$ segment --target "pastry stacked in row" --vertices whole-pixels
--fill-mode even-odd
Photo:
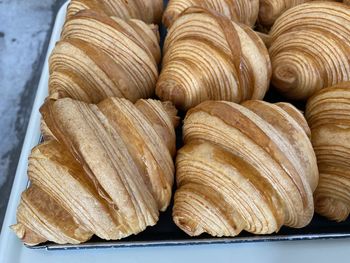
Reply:
[[[41,108],[42,120],[42,131],[45,141],[33,149],[28,161],[28,176],[31,182],[29,188],[23,192],[17,212],[17,224],[11,226],[19,238],[29,246],[49,241],[61,244],[69,243],[76,244],[87,241],[94,235],[107,240],[117,240],[142,231],[147,227],[157,224],[160,211],[165,211],[170,203],[174,178],[175,128],[178,123],[177,111],[171,103],[148,99],[140,99],[152,97],[158,76],[158,65],[161,59],[159,41],[158,25],[146,23],[158,23],[161,19],[163,7],[162,1],[118,1],[72,0],[68,7],[66,20],[61,35],[50,57],[49,97]]]
[[[41,108],[44,142],[33,149],[29,158],[28,173],[31,184],[23,194],[17,213],[17,223],[11,227],[26,244],[35,245],[46,241],[77,244],[88,240],[94,235],[107,240],[117,240],[138,233],[157,223],[160,211],[165,211],[170,204],[175,173],[177,190],[174,194],[173,219],[177,226],[191,236],[207,233],[214,236],[236,236],[243,230],[256,234],[270,234],[285,226],[300,228],[310,223],[315,211],[333,220],[346,220],[350,211],[350,177],[349,172],[350,142],[349,127],[350,84],[342,81],[350,81],[349,46],[350,8],[344,4],[332,2],[280,1],[170,0],[163,16],[163,22],[168,29],[161,57],[158,24],[162,19],[163,1],[71,0],[61,37],[50,57],[49,97]],[[290,103],[270,103],[262,101],[271,84],[284,98],[309,100],[306,107],[306,117]],[[177,150],[175,128],[179,122],[176,108],[187,111],[182,127],[184,147]],[[252,29],[257,22],[272,29],[264,35]]]
[[[350,29],[350,6],[332,1],[311,2],[295,6],[282,14],[274,23],[268,35],[263,36],[268,48],[268,57],[265,49],[250,29],[242,24],[231,22],[235,25],[235,30],[230,29],[225,20],[229,19],[225,12],[219,14],[214,11],[204,11],[198,8],[184,10],[170,28],[164,46],[163,68],[158,81],[156,93],[162,99],[169,99],[181,108],[187,109],[196,105],[200,102],[210,99],[215,100],[227,100],[239,103],[248,99],[262,99],[269,85],[270,77],[270,62],[272,69],[271,85],[285,98],[297,100],[305,100],[321,89],[341,82],[350,80]],[[165,17],[169,13],[174,15],[176,3],[180,6],[181,0],[172,0],[165,12]],[[238,67],[240,72],[239,77],[234,77]],[[216,14],[215,20],[210,14]],[[201,1],[204,3],[217,1]],[[229,55],[228,61],[225,54]],[[234,63],[232,67],[229,62]]]
[[[172,0],[165,11],[163,20],[169,27],[163,50],[162,71],[158,79],[158,65],[160,61],[159,33],[156,25],[148,25],[140,20],[130,19],[130,17],[138,17],[149,21],[131,10],[139,10],[136,6],[151,5],[144,9],[152,9],[151,14],[156,14],[162,3],[150,5],[146,0],[142,5],[136,1],[129,1],[127,5],[129,11],[122,14],[117,12],[111,13],[114,8],[108,7],[106,1],[93,5],[88,1],[81,0],[70,3],[61,41],[56,46],[50,59],[50,75],[49,92],[51,98],[69,97],[87,102],[96,103],[110,96],[123,97],[135,102],[137,99],[153,97],[155,85],[157,96],[164,100],[170,100],[178,107],[186,110],[205,100],[226,100],[239,103],[248,99],[263,99],[271,80],[272,86],[285,97],[292,99],[306,99],[320,89],[344,81],[350,80],[349,45],[350,7],[330,1],[320,2],[312,2],[296,6],[283,13],[274,24],[265,40],[269,43],[269,51],[265,47],[261,40],[246,24],[250,26],[254,25],[256,19],[253,10],[259,10],[259,3],[252,1],[220,1],[208,0],[196,2],[177,0]],[[97,5],[96,10],[110,10],[104,13],[82,8],[82,2],[87,2],[85,8]],[[159,13],[151,21],[159,21]],[[124,18],[111,17],[107,15],[116,15]],[[247,21],[243,19],[253,16]],[[297,3],[288,3],[292,6]],[[114,3],[119,1],[108,1]]]
[[[175,21],[186,8],[193,6],[197,6],[213,10],[233,20],[238,21],[252,27],[257,23],[265,28],[270,28],[280,16],[289,9],[295,6],[308,2],[314,1],[316,0],[249,0],[251,1],[243,0],[170,0],[163,16],[163,22],[168,28]],[[350,4],[349,0],[320,0],[323,1],[332,1],[343,2],[346,4]]]

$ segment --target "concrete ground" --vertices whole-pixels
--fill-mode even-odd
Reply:
[[[55,16],[59,8],[66,0],[0,0],[0,96],[0,211],[0,232],[17,165],[31,110],[42,68]]]

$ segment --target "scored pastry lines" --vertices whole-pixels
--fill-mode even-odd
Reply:
[[[141,100],[135,105],[125,99],[111,98],[94,105],[66,98],[55,101],[49,99],[41,110],[48,131],[57,141],[45,142],[34,149],[29,161],[29,172],[33,185],[38,185],[40,191],[45,190],[50,198],[56,202],[59,211],[77,225],[67,222],[68,232],[63,227],[58,220],[30,222],[39,218],[47,218],[50,214],[43,202],[41,211],[37,209],[38,204],[31,202],[26,205],[26,193],[36,192],[30,186],[23,196],[21,204],[25,209],[19,209],[17,215],[18,223],[12,228],[25,243],[32,245],[49,240],[61,244],[86,242],[94,233],[105,240],[118,239],[141,232],[148,226],[154,225],[158,220],[160,210],[165,210],[170,203],[174,169],[170,150],[174,148],[175,140],[176,111],[171,104],[148,100]],[[130,150],[126,135],[122,133],[131,134],[140,144],[135,149]],[[33,207],[31,213],[24,214],[26,207]],[[119,125],[131,125],[128,129],[119,129]],[[153,165],[158,169],[148,169],[147,165]],[[61,177],[58,181],[53,178],[61,173]],[[155,110],[163,112],[154,115]],[[146,177],[150,180],[151,184],[147,184]],[[138,108],[144,109],[142,114]],[[57,235],[51,235],[51,230]],[[35,223],[35,228],[30,227]],[[63,187],[69,183],[69,187]],[[46,232],[40,229],[48,229]]]
[[[301,117],[297,114],[289,115],[283,108],[259,101],[247,101],[242,106],[229,102],[221,102],[209,101],[202,103],[188,112],[184,124],[184,136],[185,146],[179,150],[176,164],[178,189],[176,194],[173,215],[175,223],[188,234],[195,235],[205,232],[215,236],[236,236],[242,229],[258,234],[266,234],[278,231],[283,224],[292,227],[302,227],[308,224],[312,218],[314,209],[312,191],[318,179],[318,172],[315,158],[310,141],[302,125],[295,121]],[[190,211],[186,206],[193,206],[189,197],[185,203],[182,199],[188,194],[186,184],[192,184],[191,188],[200,188],[203,184],[214,192],[222,195],[221,202],[227,202],[226,206],[234,209],[240,216],[231,215],[234,219],[235,224],[242,227],[228,233],[226,227],[219,228],[213,227],[202,220],[194,220]],[[305,142],[295,144],[292,137],[284,138],[283,132],[291,129],[293,135],[301,133],[300,139]],[[202,215],[215,209],[216,202],[201,208]],[[309,151],[304,157],[297,154],[301,149],[293,150],[293,147],[303,148]],[[197,191],[195,198],[210,198],[208,194]],[[269,111],[277,118],[276,122],[269,118]],[[234,178],[242,178],[231,184],[227,183]],[[229,184],[231,188],[231,195],[225,189]],[[250,185],[250,193],[254,192],[257,194],[245,194]],[[290,112],[295,112],[290,107],[283,106]],[[258,115],[250,109],[264,112]],[[201,177],[205,175],[212,178],[205,180]],[[226,184],[220,179],[227,178]],[[222,214],[223,219],[229,216]],[[182,210],[188,211],[183,215]],[[245,202],[240,201],[243,197]]]

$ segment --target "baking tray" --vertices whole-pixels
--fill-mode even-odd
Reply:
[[[173,222],[171,214],[172,204],[166,212],[160,214],[160,219],[156,226],[149,227],[143,232],[135,236],[134,235],[119,241],[104,241],[95,236],[89,241],[83,244],[75,245],[60,245],[49,242],[35,246],[28,246],[28,248],[35,249],[60,250],[75,249],[117,248],[122,247],[162,246],[183,245],[215,244],[226,243],[258,242],[277,241],[308,240],[325,239],[346,238],[350,238],[350,219],[340,223],[329,221],[321,216],[315,215],[312,221],[308,226],[301,229],[294,229],[283,226],[277,234],[265,235],[254,235],[243,231],[239,236],[230,238],[215,238],[205,234],[198,237],[190,237],[178,228]],[[265,100],[272,102],[280,101],[280,96],[271,90],[266,95]],[[59,30],[55,30],[49,50],[50,53],[54,43],[59,37]],[[178,148],[181,147],[181,127],[178,127],[177,130]],[[44,69],[42,78],[47,82],[48,76],[47,65],[47,61]],[[166,33],[165,28],[161,26],[161,44],[162,46]],[[305,104],[299,102],[293,104],[302,109]],[[41,142],[41,137],[37,135],[37,143]],[[36,125],[37,133],[40,134],[39,127],[40,126]],[[62,20],[55,28],[62,26]],[[180,111],[180,115],[183,117],[184,113]],[[44,95],[47,91],[41,91]],[[165,5],[169,1],[164,1]],[[66,8],[67,3],[63,6]]]

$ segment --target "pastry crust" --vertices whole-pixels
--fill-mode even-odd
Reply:
[[[94,10],[98,12],[103,13],[109,16],[115,16],[124,19],[130,19],[130,18],[142,20],[147,23],[160,23],[163,11],[163,0],[134,0],[130,1],[120,0],[71,0],[67,10],[67,20],[79,12],[83,10]]]
[[[282,107],[262,101],[248,101],[240,105],[230,102],[207,101],[190,110],[186,117],[183,130],[185,146],[179,150],[176,162],[176,176],[178,188],[175,194],[173,217],[176,224],[187,233],[193,236],[205,232],[215,236],[236,236],[243,230],[258,234],[266,234],[278,231],[282,225],[299,228],[305,226],[311,221],[314,210],[313,198],[312,194],[318,182],[318,172],[315,155],[310,141],[300,124],[286,111]]]
[[[350,64],[349,60],[350,52],[350,7],[341,3],[331,2],[310,2],[293,7],[288,10],[277,19],[270,32],[271,42],[269,50],[273,71],[271,82],[274,87],[284,96],[291,99],[303,100],[307,99],[320,89],[334,85],[341,82],[350,80]]]
[[[193,7],[186,10],[175,22],[168,32],[163,48],[164,54],[161,73],[157,83],[156,94],[163,100],[170,100],[179,108],[186,110],[206,100],[225,100],[239,102],[249,99],[262,99],[268,89],[271,73],[271,66],[267,50],[261,39],[247,26],[233,22],[227,18],[201,8]]]
[[[109,17],[103,14],[90,10],[85,10],[80,12],[66,21],[62,32],[61,39],[56,45],[50,57],[49,64],[50,77],[49,82],[49,92],[50,98],[56,99],[67,97],[91,103],[97,103],[109,97],[119,97],[126,98],[134,102],[141,98],[150,98],[154,93],[154,89],[158,76],[158,64],[160,60],[160,52],[158,26],[146,24],[139,20],[124,20],[114,17]]]
[[[200,7],[214,11],[236,22],[239,22],[247,25],[248,26],[253,27],[255,23],[258,16],[259,8],[259,0],[170,0],[167,6],[163,15],[163,24],[169,29],[175,21],[181,14],[184,11],[188,8],[193,7]]]
[[[306,116],[311,128],[312,136],[312,141],[317,158],[320,174],[320,181],[315,193],[315,208],[316,212],[332,220],[343,221],[348,218],[350,211],[350,132],[350,82],[345,82],[322,90],[309,99],[306,109]]]
[[[158,221],[159,210],[164,211],[170,203],[173,182],[174,166],[171,154],[175,143],[175,135],[173,122],[176,118],[176,110],[168,103],[151,100],[141,100],[135,105],[125,99],[113,98],[106,99],[97,105],[89,104],[66,98],[55,101],[49,99],[41,109],[43,120],[55,139],[46,142],[34,148],[29,159],[28,175],[32,184],[22,195],[22,200],[17,212],[17,224],[13,228],[17,234],[26,244],[33,245],[47,240],[59,243],[80,243],[86,241],[94,234],[105,240],[116,240],[142,231],[148,226],[154,225]],[[40,202],[31,197],[41,195]],[[52,206],[58,212],[52,215]]]
[[[284,13],[284,12],[293,7],[304,3],[312,1],[313,0],[260,0],[259,3],[259,15],[258,19],[259,23],[265,27],[269,27],[273,25],[277,18]]]

